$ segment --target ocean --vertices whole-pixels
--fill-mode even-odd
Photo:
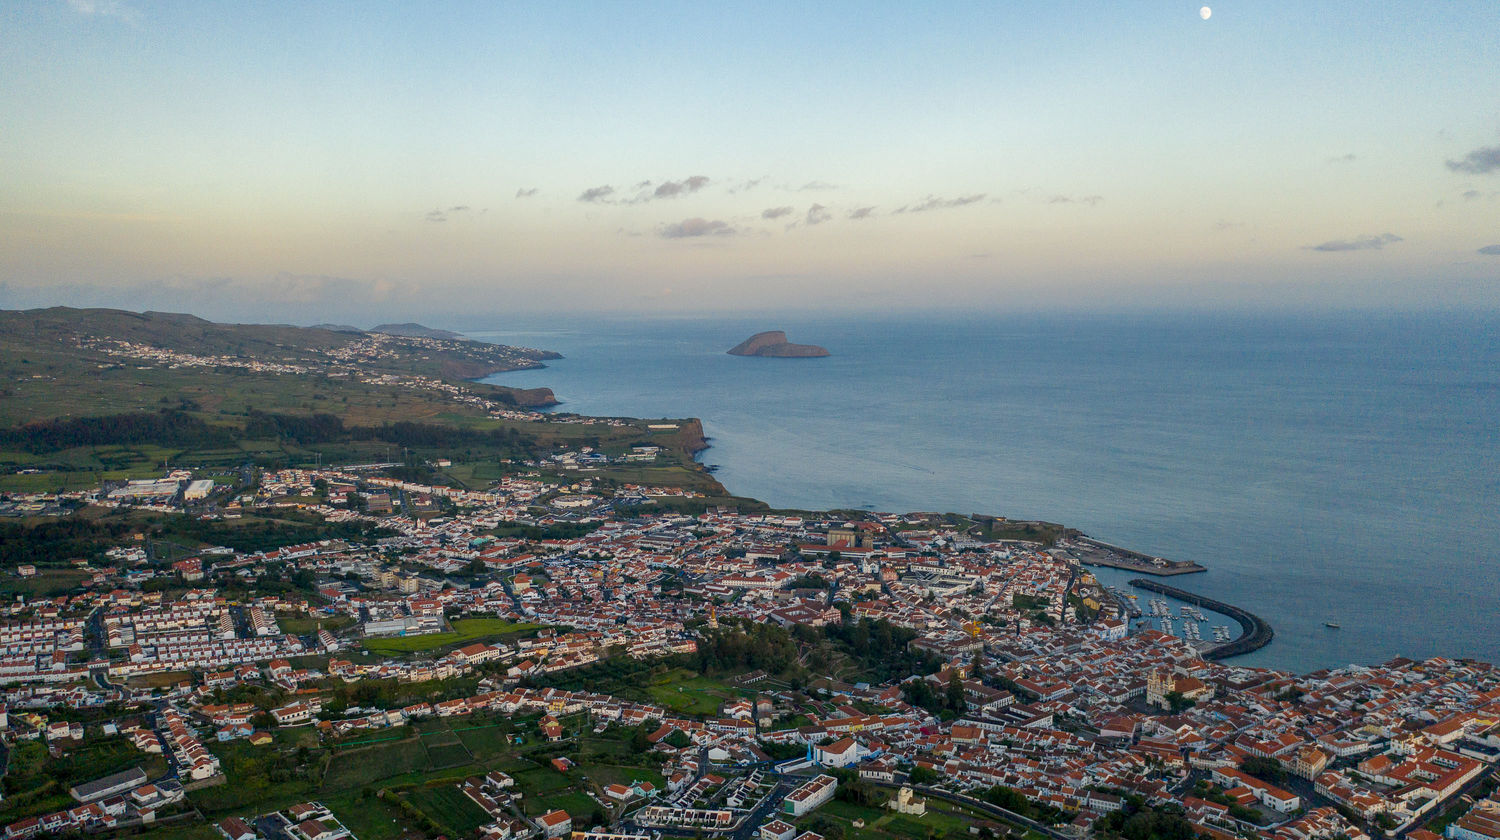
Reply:
[[[465,332],[474,338],[557,350],[566,357],[543,369],[499,374],[486,381],[521,387],[551,386],[568,412],[646,417],[700,417],[712,445],[700,457],[731,492],[787,508],[975,512],[1062,522],[1104,541],[1209,567],[1207,573],[1169,579],[1168,583],[1244,607],[1271,622],[1277,638],[1264,649],[1233,661],[1300,671],[1432,654],[1500,662],[1500,470],[1500,318],[1494,314],[1180,315],[1151,316],[925,316],[536,319]],[[818,360],[729,357],[725,350],[764,329],[785,329],[792,342],[821,344],[833,355]],[[1122,586],[1131,575],[1101,570],[1100,578]]]

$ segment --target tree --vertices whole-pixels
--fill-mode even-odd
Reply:
[[[940,777],[936,771],[928,767],[919,765],[913,767],[909,774],[909,779],[912,784],[921,785],[928,785],[936,783]]]
[[[1165,697],[1173,714],[1177,714],[1195,705],[1195,701],[1189,700],[1180,692],[1175,691],[1166,693]]]
[[[939,706],[931,685],[924,679],[913,679],[902,684],[902,692],[905,699],[909,704],[935,713]]]
[[[956,714],[960,714],[966,709],[967,705],[965,698],[964,687],[957,673],[953,672],[950,676],[946,692],[946,707]]]
[[[633,752],[637,754],[643,754],[652,749],[654,745],[650,741],[648,737],[661,727],[660,721],[653,718],[645,721],[632,732],[631,744]]]
[[[1246,759],[1241,765],[1241,770],[1250,775],[1275,784],[1283,784],[1287,773],[1278,759],[1267,757],[1253,756]]]
[[[844,828],[840,822],[825,814],[818,814],[808,824],[809,830],[821,835],[827,840],[844,840]]]
[[[1193,840],[1196,834],[1195,826],[1181,815],[1139,806],[1127,806],[1102,818],[1096,823],[1095,830],[1097,834],[1109,837],[1120,837],[1126,840]]]

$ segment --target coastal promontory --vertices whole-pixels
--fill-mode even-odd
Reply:
[[[757,333],[728,351],[729,355],[786,358],[802,358],[825,357],[830,354],[825,348],[814,345],[788,343],[786,332],[777,330]]]

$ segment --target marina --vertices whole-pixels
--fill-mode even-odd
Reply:
[[[1274,636],[1274,629],[1261,618],[1241,608],[1154,581],[1141,578],[1129,580],[1131,586],[1186,602],[1196,608],[1207,609],[1234,619],[1240,624],[1242,632],[1238,637],[1220,644],[1200,646],[1201,654],[1205,659],[1222,659],[1254,651],[1268,644]],[[1151,602],[1154,615],[1157,610],[1169,614],[1169,607],[1164,599],[1154,597]],[[1158,620],[1170,624],[1170,618],[1163,617]],[[1222,635],[1229,635],[1229,630],[1225,627]],[[1215,630],[1215,641],[1221,634]]]
[[[1136,603],[1139,597],[1123,593],[1113,587],[1108,587],[1119,602],[1125,605],[1127,615],[1132,619],[1143,619],[1135,623],[1136,628],[1152,627],[1170,635],[1176,635],[1204,651],[1233,640],[1233,635],[1228,625],[1210,625],[1208,629],[1210,636],[1206,639],[1203,625],[1208,624],[1209,618],[1198,606],[1191,604],[1178,604],[1175,615],[1172,603],[1165,597],[1149,598],[1145,612]]]

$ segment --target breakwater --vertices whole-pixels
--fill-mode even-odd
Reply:
[[[1138,578],[1128,581],[1132,586],[1176,598],[1187,603],[1214,611],[1232,618],[1240,624],[1242,632],[1239,637],[1230,642],[1207,649],[1201,655],[1206,659],[1224,659],[1258,650],[1270,642],[1274,636],[1274,629],[1261,618],[1241,608],[1154,581]]]
[[[1069,551],[1083,564],[1116,568],[1159,576],[1172,576],[1208,571],[1205,567],[1189,561],[1172,561],[1079,535],[1060,544]]]

